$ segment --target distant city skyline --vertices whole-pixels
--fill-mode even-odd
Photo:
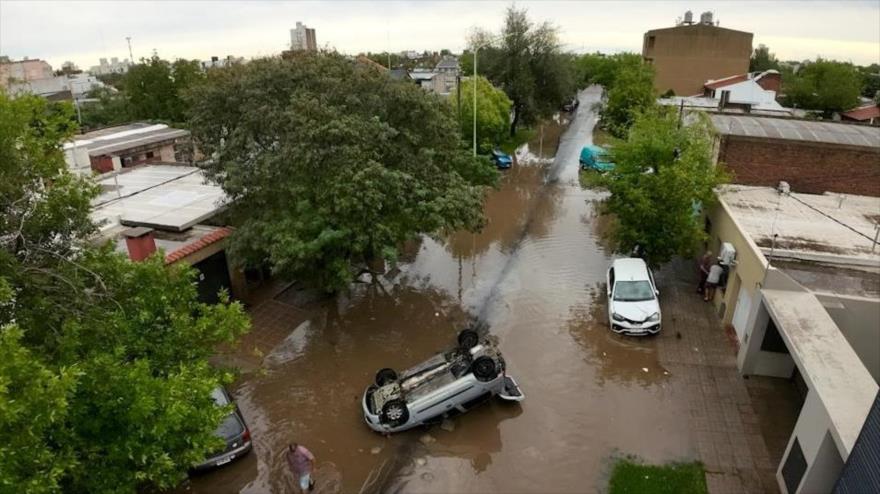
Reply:
[[[154,49],[162,58],[206,59],[231,55],[248,58],[278,54],[289,47],[291,30],[299,21],[320,32],[319,46],[352,54],[370,51],[437,51],[446,48],[458,53],[465,48],[468,34],[476,27],[498,30],[509,2],[385,2],[381,10],[369,2],[195,1],[164,1],[159,9],[154,2],[29,2],[0,0],[0,53],[13,59],[42,58],[56,68],[69,59],[85,70],[98,63],[99,58],[129,58],[126,37],[130,36],[135,60],[152,55]],[[531,20],[538,22],[549,21],[558,27],[564,48],[576,52],[641,52],[642,36],[646,30],[670,26],[689,9],[698,17],[701,12],[711,9],[723,27],[754,33],[754,47],[764,43],[782,60],[804,60],[819,56],[861,64],[880,63],[880,1],[819,2],[640,2],[524,2],[515,5],[528,9]]]

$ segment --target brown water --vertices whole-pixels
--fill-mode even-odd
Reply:
[[[590,108],[600,95],[597,89],[583,92],[578,116],[569,124],[564,121],[545,127],[543,147],[537,140],[517,152],[516,163],[486,201],[487,226],[479,234],[461,233],[443,239],[424,238],[409,261],[379,284],[358,284],[349,296],[329,301],[305,303],[283,294],[253,311],[257,325],[234,356],[247,370],[233,392],[252,430],[255,451],[243,460],[194,479],[179,490],[197,492],[293,492],[281,452],[286,443],[296,440],[308,446],[318,457],[317,492],[583,492],[604,488],[610,456],[619,452],[637,454],[649,461],[689,458],[694,453],[681,392],[657,362],[655,340],[622,338],[609,333],[604,302],[604,276],[612,255],[600,241],[594,208],[602,192],[581,190],[577,182],[578,152],[590,141],[595,118]],[[379,367],[406,368],[451,344],[459,327],[476,318],[488,323],[508,361],[508,372],[518,380],[527,398],[521,405],[493,401],[452,421],[452,431],[436,426],[383,437],[363,425],[359,398]]]

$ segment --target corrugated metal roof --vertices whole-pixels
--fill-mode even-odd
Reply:
[[[837,144],[880,148],[880,128],[855,125],[833,122],[822,122],[790,119],[766,118],[752,116],[716,114],[710,116],[715,127],[721,134],[751,137]]]

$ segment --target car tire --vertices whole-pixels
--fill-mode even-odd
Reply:
[[[384,423],[394,427],[405,424],[409,418],[409,412],[404,400],[396,399],[387,402],[383,407],[380,419]]]
[[[459,332],[458,341],[459,347],[465,350],[469,350],[479,344],[479,337],[476,331],[469,329],[465,329]]]
[[[474,360],[471,367],[474,375],[479,381],[486,382],[493,380],[498,376],[499,372],[498,366],[492,358],[485,356],[481,356]]]
[[[390,368],[383,368],[376,373],[375,380],[376,385],[381,386],[397,380],[398,376],[397,372]]]

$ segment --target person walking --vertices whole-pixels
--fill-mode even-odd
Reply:
[[[698,262],[698,269],[699,281],[697,289],[697,293],[702,294],[705,292],[706,286],[706,281],[713,262],[712,261],[712,252],[707,250]]]
[[[313,470],[315,459],[314,455],[305,447],[296,443],[291,443],[288,447],[286,454],[287,461],[297,483],[303,493],[313,490],[314,486],[314,482],[311,478],[311,474]]]
[[[714,299],[716,289],[720,282],[723,271],[722,266],[716,261],[709,270],[705,285],[706,286],[705,290],[704,301],[710,301]]]

